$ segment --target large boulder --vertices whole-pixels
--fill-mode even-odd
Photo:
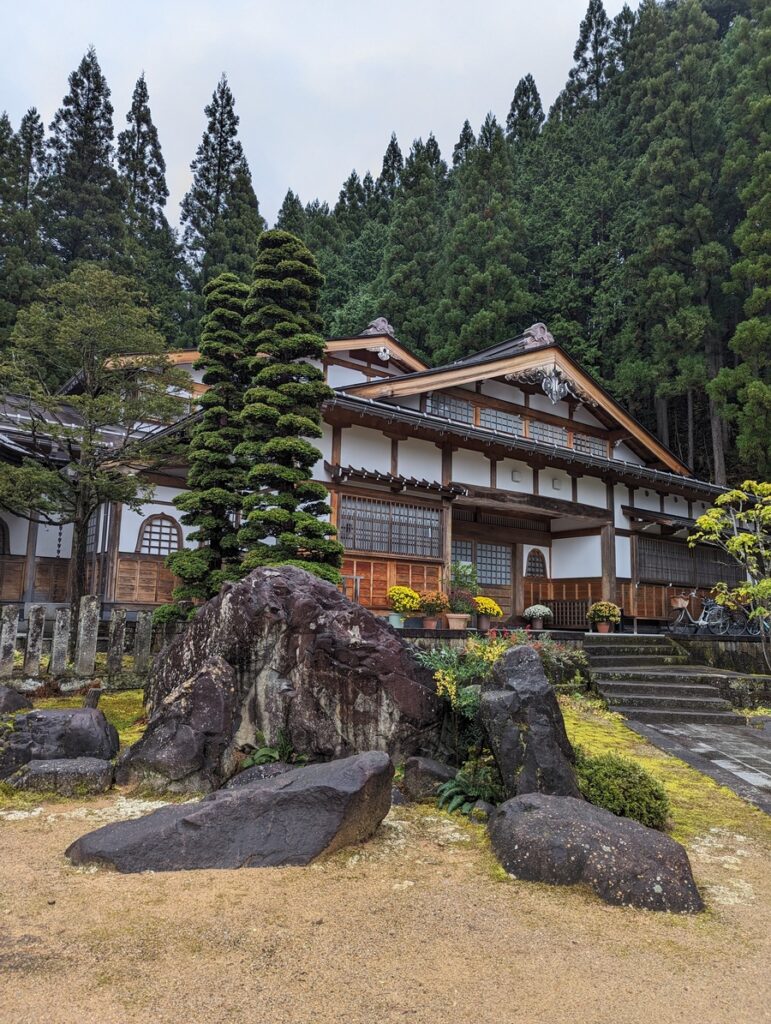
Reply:
[[[193,804],[169,805],[139,819],[110,824],[78,839],[65,852],[74,864],[107,864],[122,872],[305,865],[322,855],[370,838],[390,808],[393,763],[384,752],[370,752],[345,759],[299,768],[280,776],[212,794]]]
[[[113,783],[114,767],[110,761],[93,757],[81,757],[70,759],[32,760],[7,779],[7,784],[17,789],[44,792],[55,792],[62,795],[77,796],[102,793],[108,790]]]
[[[283,762],[273,762],[262,765],[255,765],[241,771],[230,779],[223,788],[228,789],[240,788],[247,785],[258,784],[285,774],[296,769],[296,766]]]
[[[167,777],[179,788],[185,788],[185,778],[178,775],[187,757],[192,786],[214,788],[235,771],[238,748],[254,744],[258,730],[268,745],[277,745],[281,733],[297,752],[315,759],[337,758],[368,750],[382,750],[396,757],[432,751],[437,743],[442,706],[435,693],[431,673],[418,665],[409,647],[385,621],[347,599],[332,585],[292,566],[257,569],[241,581],[224,585],[219,595],[201,608],[185,630],[157,656],[145,691],[153,723],[146,743],[132,747],[121,771],[124,779],[147,774],[150,748],[192,739],[179,730],[195,706],[207,707],[219,690],[226,689],[219,737],[212,730],[206,742],[209,755],[205,768],[198,767],[198,747],[181,757],[173,755]],[[230,667],[234,675],[232,704],[230,695],[231,679],[222,668],[212,672],[213,656]],[[152,755],[152,771],[165,772],[157,753]]]
[[[521,879],[559,885],[585,884],[607,903],[660,911],[698,912],[704,907],[694,880],[686,852],[681,845],[666,835],[577,799],[533,793],[506,801],[490,817],[488,829],[494,851],[505,870]]]
[[[119,783],[140,782],[147,787],[185,792],[208,791],[218,787],[232,766],[223,764],[224,756],[237,725],[239,709],[237,678],[234,669],[221,657],[213,655],[206,659],[195,674],[175,687],[160,703],[150,717],[143,736],[124,756],[118,770]]]
[[[55,759],[89,757],[110,760],[118,753],[119,741],[117,731],[107,720],[101,710],[89,708],[36,710],[17,717],[13,723],[13,728],[0,737],[0,779],[4,779],[22,765],[32,760],[46,761]]]
[[[404,766],[403,789],[409,800],[417,802],[435,800],[439,787],[457,776],[457,770],[430,758],[416,756],[407,759]]]
[[[4,685],[0,685],[0,714],[5,714],[14,713],[24,710],[28,710],[32,708],[32,704],[29,698],[15,689]]]
[[[502,777],[507,797],[533,792],[576,797],[580,796],[574,769],[575,756],[566,733],[561,711],[554,691],[547,679],[538,653],[532,647],[521,646],[510,649],[495,665],[491,683],[483,690],[480,706],[480,717]]]

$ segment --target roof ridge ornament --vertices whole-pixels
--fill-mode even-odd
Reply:
[[[373,335],[388,335],[396,340],[395,330],[385,317],[379,317],[370,321],[366,329],[362,332],[362,336]]]
[[[555,344],[555,339],[543,322],[537,322],[524,331],[522,336],[529,339],[525,347],[527,348],[548,344]]]

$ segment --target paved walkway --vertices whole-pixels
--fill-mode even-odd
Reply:
[[[665,751],[680,758],[765,811],[771,815],[771,720],[759,720],[754,726],[713,726],[708,724],[652,725],[629,720],[626,724]]]

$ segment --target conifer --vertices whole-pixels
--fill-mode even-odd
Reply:
[[[476,137],[471,126],[469,121],[465,120],[457,143],[454,146],[452,158],[453,167],[456,167],[464,162],[470,152],[476,146]]]
[[[342,546],[332,539],[336,530],[325,520],[329,515],[326,486],[311,479],[322,455],[311,440],[321,437],[321,405],[332,392],[325,382],[320,364],[324,349],[317,306],[321,277],[314,258],[304,243],[289,233],[274,229],[261,234],[244,324],[251,379],[241,416],[245,441],[236,449],[236,456],[249,462],[247,485],[249,492],[243,503],[244,521],[238,537],[245,554],[242,567],[247,570],[266,564],[294,564],[336,583],[342,559]]]
[[[544,119],[543,108],[536,84],[531,74],[527,74],[517,83],[506,123],[506,136],[509,141],[516,145],[529,142],[536,138],[540,132]]]
[[[50,125],[49,150],[51,170],[50,193],[47,206],[48,232],[53,241],[56,253],[63,263],[70,264],[79,260],[107,260],[120,266],[125,233],[122,211],[122,188],[112,164],[113,114],[110,92],[92,46],[69,77],[69,91]]]
[[[178,551],[168,557],[168,566],[182,582],[175,592],[175,600],[206,600],[216,595],[222,582],[240,575],[240,557],[237,522],[245,484],[246,466],[233,455],[242,439],[241,409],[248,380],[245,357],[243,331],[244,305],[250,289],[234,273],[223,273],[204,285],[205,316],[203,320],[197,368],[203,370],[203,382],[209,389],[200,397],[201,417],[193,428],[189,448],[188,490],[174,501],[183,512],[182,523],[195,529],[188,535],[199,547]]]

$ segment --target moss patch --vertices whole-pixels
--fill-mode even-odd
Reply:
[[[131,745],[141,738],[145,727],[143,693],[142,689],[135,689],[103,694],[100,700],[99,708],[118,731],[121,749]],[[62,709],[83,707],[83,696],[58,696],[34,701],[35,707],[41,709]]]
[[[622,716],[602,711],[590,702],[574,697],[560,696],[560,702],[569,738],[573,744],[582,746],[588,754],[594,755],[612,752],[629,757],[637,761],[662,783],[669,797],[672,810],[670,831],[674,838],[686,844],[715,828],[720,828],[751,835],[771,844],[771,819],[731,791],[676,758],[665,753],[627,727]]]

